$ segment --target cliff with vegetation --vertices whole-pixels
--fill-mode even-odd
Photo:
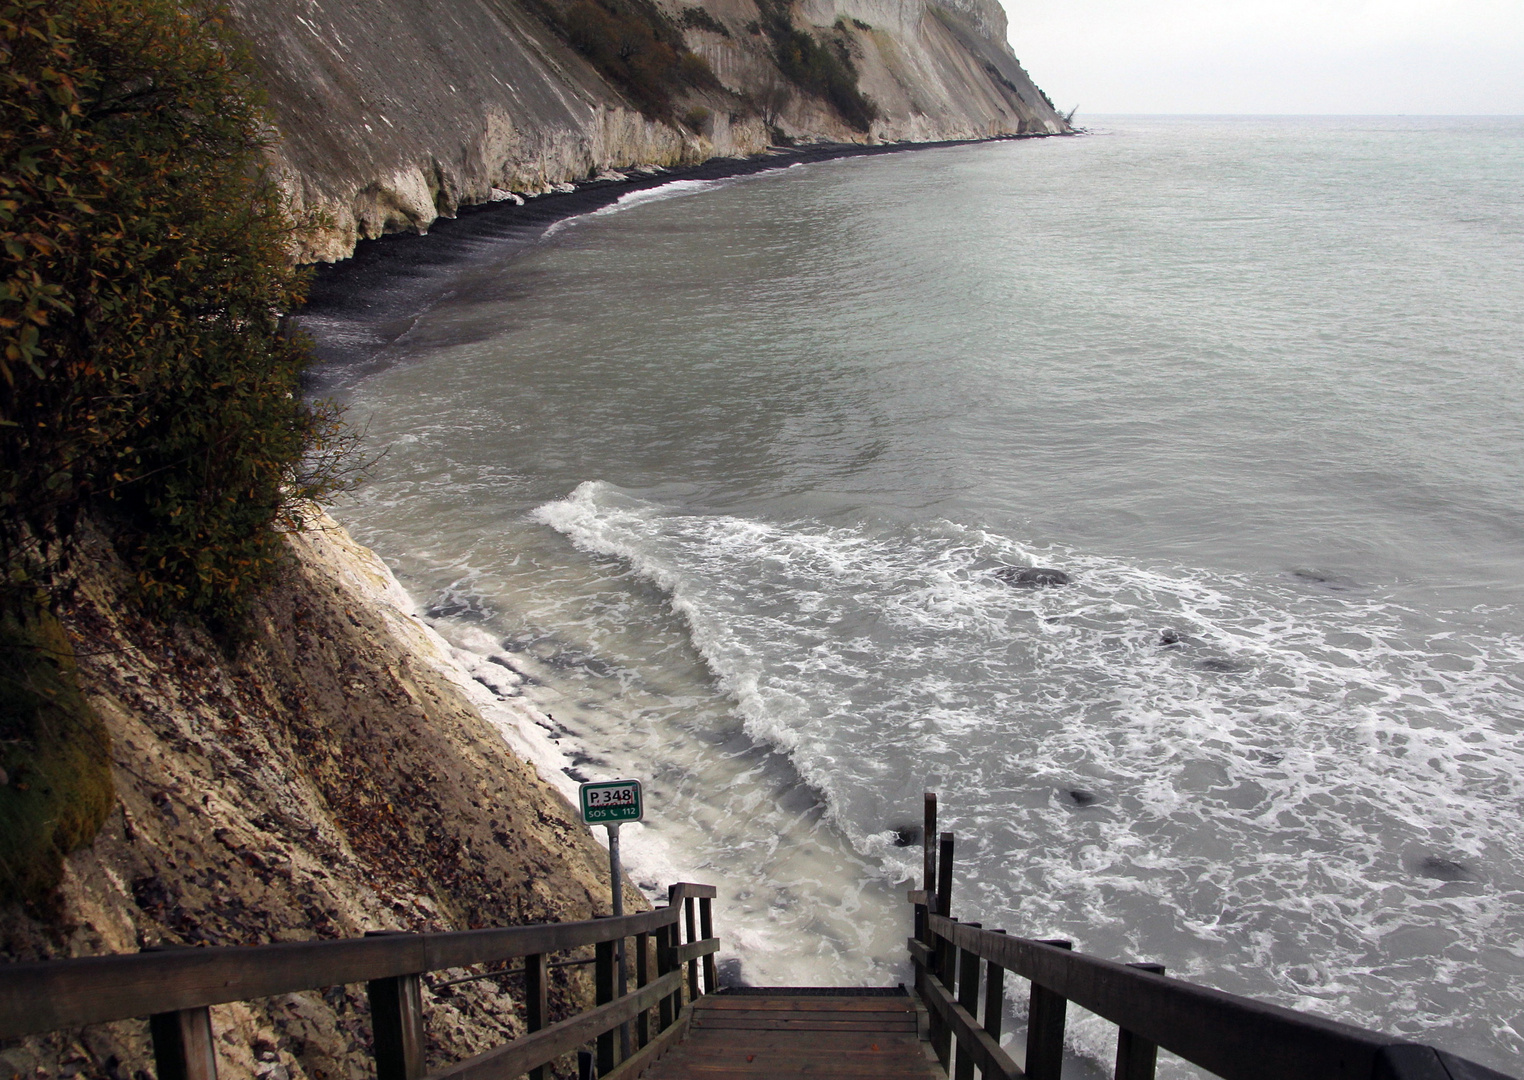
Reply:
[[[427,226],[465,205],[546,192],[562,185],[642,165],[668,166],[762,151],[770,142],[938,140],[1066,131],[1067,125],[1021,67],[1006,40],[1006,16],[997,0],[647,0],[231,0],[236,24],[253,50],[279,133],[276,159],[294,206],[318,214],[322,225],[298,248],[301,259],[342,259],[358,239]]]
[[[232,0],[230,12],[197,0],[0,0],[0,839],[0,959],[11,960],[585,918],[607,909],[605,857],[552,780],[527,763],[553,725],[518,699],[513,672],[463,674],[446,644],[417,621],[385,567],[312,507],[343,489],[352,466],[339,417],[300,392],[310,356],[282,322],[303,294],[296,260],[345,257],[359,238],[427,225],[469,203],[531,196],[626,167],[672,165],[763,150],[772,142],[934,139],[1064,131],[1064,124],[1014,60],[996,0],[707,0],[702,8],[645,0]],[[369,1027],[358,986],[214,1009],[223,1075],[288,1080],[367,1076]],[[143,1023],[41,1035],[0,1046],[0,1076],[134,1077],[151,1068]],[[520,1030],[519,987],[491,978],[448,986],[448,973],[426,989],[433,1061],[465,1056]],[[553,1012],[588,996],[573,967],[555,975]]]
[[[269,149],[253,63],[212,9],[187,0],[0,0],[0,961],[353,936],[375,929],[449,929],[586,918],[609,908],[606,858],[563,795],[509,746],[533,749],[538,715],[518,706],[509,671],[487,688],[455,667],[449,648],[416,620],[385,567],[314,509],[308,497],[334,496],[351,466],[336,416],[300,394],[308,351],[280,322],[302,293],[289,251],[304,237],[263,166]],[[222,1075],[284,1080],[366,1076],[370,1070],[363,987],[340,987],[212,1010]],[[152,1074],[143,1021],[0,1042],[0,1076],[120,1079]],[[437,1062],[469,1054],[521,1029],[520,987],[490,978],[448,987],[446,974],[427,989],[431,1050]],[[586,999],[585,976],[557,969],[552,1009]]]
[[[134,578],[104,538],[92,531],[80,539],[78,588],[59,616],[73,648],[76,683],[106,734],[112,795],[98,836],[65,860],[60,886],[41,904],[0,906],[0,953],[10,960],[126,952],[164,945],[229,945],[353,936],[374,930],[454,929],[588,918],[609,912],[607,857],[564,797],[508,749],[522,734],[490,724],[472,698],[486,691],[456,666],[448,646],[418,621],[383,563],[326,518],[289,537],[278,578],[253,607],[244,639],[234,648],[196,627],[147,618],[136,599]],[[369,1065],[370,1031],[363,985],[214,1008],[221,1076],[295,1080],[365,1076]],[[522,1033],[521,988],[510,978],[439,986],[468,972],[443,972],[426,979],[425,1001],[432,1065],[458,1060]],[[130,1077],[153,1073],[145,1023],[131,1021],[0,1045],[0,1077]],[[532,726],[541,718],[514,698],[511,672],[497,681],[495,717]],[[591,990],[577,968],[553,971],[552,1005],[564,1010]],[[647,903],[630,889],[626,906],[637,910]]]

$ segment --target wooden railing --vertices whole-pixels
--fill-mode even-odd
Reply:
[[[1153,1080],[1159,1047],[1228,1080],[1511,1080],[1503,1074],[1436,1048],[1166,977],[1161,965],[1117,963],[1073,952],[1070,941],[1028,939],[950,918],[955,839],[952,833],[936,834],[936,796],[927,793],[924,848],[925,888],[908,893],[915,912],[915,936],[909,942],[917,992],[927,1007],[932,1047],[952,1080],[972,1080],[976,1070],[986,1080],[1058,1080],[1063,1062],[1067,1003],[1071,1002],[1118,1025],[1115,1080]],[[1005,1003],[1004,977],[1007,972],[1031,981],[1024,1068],[999,1044]]]
[[[0,1039],[146,1016],[160,1080],[215,1080],[216,1068],[209,1006],[348,984],[368,984],[377,1080],[425,1080],[425,1043],[421,977],[427,973],[523,959],[522,966],[480,977],[523,976],[528,1035],[429,1075],[427,1080],[543,1079],[548,1062],[586,1046],[595,1045],[598,1074],[607,1079],[630,1075],[680,1037],[687,1020],[686,1002],[717,988],[712,912],[713,886],[682,883],[670,887],[668,906],[637,914],[578,922],[437,933],[378,933],[355,939],[242,947],[180,948],[133,954],[0,965]],[[547,1025],[548,954],[594,947],[595,1007],[572,1017]],[[624,997],[616,994],[616,956],[633,938],[636,984]]]

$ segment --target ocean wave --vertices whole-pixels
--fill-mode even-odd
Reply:
[[[1143,567],[1077,550],[1029,547],[1012,538],[947,522],[911,529],[844,528],[678,512],[593,481],[534,513],[585,551],[619,558],[664,592],[753,738],[786,752],[801,777],[824,795],[835,823],[893,879],[914,875],[919,862],[893,843],[892,826],[913,812],[922,786],[943,789],[948,825],[962,833],[969,908],[1032,932],[1063,932],[1108,955],[1162,960],[1183,974],[1209,975],[1220,986],[1332,1011],[1359,1023],[1390,1024],[1392,995],[1405,1000],[1401,1030],[1417,1033],[1455,1021],[1448,993],[1518,994],[1474,964],[1478,948],[1518,959],[1520,858],[1524,853],[1524,641],[1479,631],[1464,613],[1418,613],[1369,588],[1328,588],[1314,575],[1221,575],[1179,566]],[[1060,564],[1077,582],[1068,588],[1016,590],[991,572],[1004,565]]]

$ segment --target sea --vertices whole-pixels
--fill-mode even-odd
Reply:
[[[908,980],[906,889],[920,887],[922,793],[934,790],[956,845],[953,915],[1117,960],[1162,962],[1174,976],[1414,1038],[1512,1072],[1524,1047],[1524,125],[1520,117],[1088,117],[1083,136],[980,143],[784,166],[741,178],[660,182],[550,224],[507,206],[496,231],[415,241],[407,271],[383,282],[329,270],[305,323],[324,357],[312,391],[342,401],[373,462],[335,515],[390,564],[429,622],[464,652],[507,671],[540,710],[569,782],[630,777],[643,781],[648,819],[623,833],[632,875],[655,896],[673,879],[715,883],[726,979],[758,985],[884,985]],[[1116,1029],[1071,1008],[1069,1076],[1106,1074]],[[1021,586],[1010,567],[1061,570],[1068,585]],[[1013,991],[1009,1027],[1019,1051],[1022,995]],[[1164,1054],[1162,1076],[1191,1074]]]

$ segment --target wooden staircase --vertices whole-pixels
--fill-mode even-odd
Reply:
[[[641,1074],[649,1080],[727,1080],[731,1078],[798,1077],[881,1078],[885,1080],[930,1080],[946,1076],[931,1058],[929,1045],[920,1039],[920,1015],[912,998],[901,988],[889,990],[786,988],[766,991],[731,991],[703,997],[692,1003],[686,1038]]]

